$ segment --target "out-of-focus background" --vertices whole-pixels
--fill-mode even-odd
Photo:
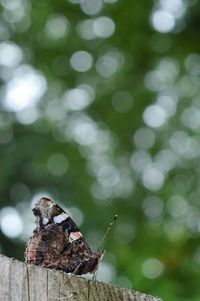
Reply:
[[[117,212],[119,218],[104,245],[107,251],[99,273],[99,279],[159,296],[166,300],[199,301],[200,291],[199,281],[200,275],[200,85],[200,3],[196,0],[157,0],[153,1],[103,0],[60,0],[54,1],[34,0],[0,0],[0,94],[1,102],[0,125],[0,253],[23,260],[25,245],[34,227],[34,220],[31,210],[36,200],[43,196],[51,197],[69,211],[91,246],[95,250],[108,224]]]

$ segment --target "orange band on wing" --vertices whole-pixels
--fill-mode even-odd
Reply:
[[[75,232],[71,232],[69,237],[69,241],[72,242],[80,238],[81,236],[82,238],[82,236],[81,232],[77,231]]]

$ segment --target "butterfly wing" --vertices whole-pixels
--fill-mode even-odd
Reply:
[[[33,235],[28,242],[25,254],[26,262],[32,264],[41,265],[48,268],[52,268],[62,270],[66,272],[74,272],[77,274],[82,274],[94,271],[97,265],[101,254],[100,252],[94,253],[92,252],[76,224],[75,224],[71,218],[64,210],[51,200],[46,198],[42,198],[33,209],[33,211],[37,218],[38,227],[34,231]]]

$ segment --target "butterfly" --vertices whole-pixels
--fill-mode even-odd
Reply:
[[[80,230],[69,215],[58,205],[51,199],[44,197],[37,202],[32,210],[36,218],[36,224],[37,226],[27,244],[25,252],[25,260],[27,264],[33,264],[52,269],[62,270],[68,273],[71,273],[79,275],[89,273],[95,273],[98,268],[99,263],[104,253],[100,251],[92,252]]]

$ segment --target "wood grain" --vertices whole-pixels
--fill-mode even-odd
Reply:
[[[161,299],[131,290],[126,289],[111,285],[95,281],[89,281],[81,277],[72,276],[69,280],[69,275],[64,272],[47,269],[40,267],[31,265],[27,265],[24,263],[14,259],[8,258],[6,256],[0,255],[0,301],[162,301]]]

